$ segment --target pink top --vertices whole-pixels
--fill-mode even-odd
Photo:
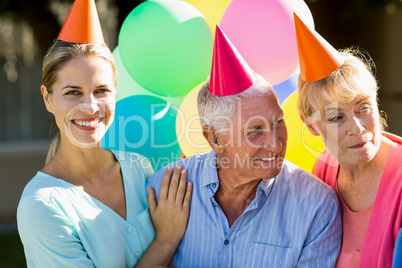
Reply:
[[[343,213],[343,236],[341,249],[337,260],[336,267],[339,268],[358,268],[360,263],[361,255],[365,238],[373,208],[373,204],[371,205],[365,210],[361,212],[352,212],[346,204],[340,194],[336,182],[335,187],[335,191],[337,194],[340,201]]]
[[[392,267],[392,259],[395,242],[398,233],[402,226],[402,138],[385,132],[382,134],[394,142],[389,155],[387,161],[372,210],[372,216],[369,222],[361,254],[360,265],[363,268]],[[333,188],[336,189],[336,180],[338,172],[339,164],[335,158],[325,150],[317,159],[313,169],[313,173]]]

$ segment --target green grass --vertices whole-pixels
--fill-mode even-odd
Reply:
[[[9,231],[11,232],[0,233],[0,268],[11,268],[26,267],[26,263],[22,244],[19,237],[17,231]]]

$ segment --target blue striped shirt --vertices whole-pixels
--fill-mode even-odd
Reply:
[[[280,174],[275,178],[261,181],[258,187],[255,198],[231,227],[214,196],[219,186],[219,180],[216,167],[216,153],[212,152],[197,155],[172,164],[173,167],[180,163],[188,172],[188,181],[192,181],[194,185],[190,216],[186,233],[171,262],[172,267],[288,267],[334,267],[340,247],[342,231],[341,212],[337,198],[333,190],[309,173],[302,170],[285,160]],[[165,168],[150,176],[148,185],[156,190],[158,197],[160,185]]]

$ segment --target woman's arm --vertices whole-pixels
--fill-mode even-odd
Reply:
[[[162,180],[158,202],[157,204],[155,192],[150,188],[148,188],[149,193],[148,198],[150,213],[156,233],[155,239],[151,244],[135,267],[166,267],[177,248],[186,231],[189,215],[190,206],[192,191],[192,185],[190,181],[186,186],[187,176],[187,172],[179,164],[173,172],[172,167],[168,167]]]

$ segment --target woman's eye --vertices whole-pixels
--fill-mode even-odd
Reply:
[[[332,122],[336,122],[342,120],[342,116],[331,116],[333,117],[329,117],[328,121]]]
[[[371,107],[367,106],[363,106],[360,110],[360,113],[370,113],[371,111]]]
[[[97,89],[96,92],[97,93],[106,93],[110,92],[110,90],[106,88],[99,88],[101,89]]]
[[[64,95],[77,95],[80,93],[78,91],[74,90],[70,91],[69,91]]]

